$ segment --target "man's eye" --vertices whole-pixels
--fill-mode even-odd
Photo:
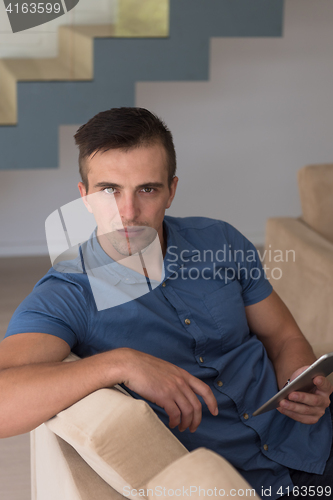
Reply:
[[[116,188],[110,187],[106,188],[105,187],[104,192],[106,192],[108,194],[114,194],[116,190],[114,189]]]
[[[154,190],[154,188],[148,187],[144,188],[143,187],[143,191],[146,193],[152,193]]]

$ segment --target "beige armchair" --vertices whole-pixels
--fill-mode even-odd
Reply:
[[[206,449],[201,448],[189,453],[144,401],[132,399],[120,386],[114,388],[98,390],[60,413],[31,433],[32,500],[121,500],[125,497],[133,499],[150,498],[188,497],[191,490],[191,499],[200,499],[209,489],[221,491],[219,496],[232,496],[237,499],[246,496],[254,496],[254,490],[227,461],[220,456]],[[72,354],[66,361],[71,361],[78,358]]]
[[[317,353],[333,351],[333,164],[304,166],[298,173],[298,182],[303,215],[297,218],[282,217],[268,219],[266,230],[266,254],[265,263],[268,269],[267,274],[274,288],[289,308],[302,331],[312,345],[317,346]],[[273,268],[280,268],[280,272],[276,270],[272,272]]]

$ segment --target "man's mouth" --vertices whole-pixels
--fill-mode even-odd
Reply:
[[[144,227],[125,227],[121,229],[116,230],[122,235],[128,237],[134,237],[138,236],[144,232],[146,228]]]

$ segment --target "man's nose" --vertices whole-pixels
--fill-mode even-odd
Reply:
[[[121,200],[120,201],[120,205],[118,205],[119,212],[122,220],[129,221],[134,221],[139,215],[139,207],[135,195],[131,194],[124,194]]]

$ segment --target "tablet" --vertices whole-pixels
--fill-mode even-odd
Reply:
[[[327,376],[333,372],[333,352],[331,352],[322,356],[291,382],[290,382],[276,394],[263,405],[254,412],[252,416],[256,416],[266,412],[277,408],[280,401],[286,398],[292,391],[299,391],[308,392],[315,387],[312,381],[317,375]]]

